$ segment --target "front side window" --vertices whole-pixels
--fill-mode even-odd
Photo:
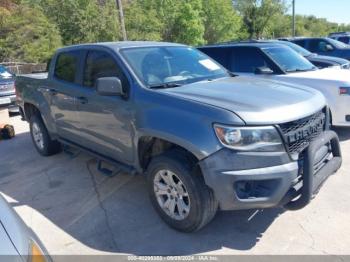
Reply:
[[[320,52],[327,52],[327,45],[329,45],[329,43],[323,40],[319,40],[315,39],[316,40],[311,40],[310,43],[310,51],[313,52],[317,53]]]
[[[127,79],[111,55],[104,51],[90,51],[87,56],[85,64],[84,75],[83,85],[87,87],[96,87],[96,79],[104,77],[118,77],[121,81],[124,88],[126,88],[128,84]]]
[[[271,57],[271,59],[283,69],[283,71],[288,72],[309,71],[314,70],[317,68],[302,56],[293,50],[289,48],[285,47],[268,47],[270,48],[265,48],[263,49],[266,54]]]
[[[271,69],[271,68],[262,53],[256,48],[236,48],[232,50],[231,57],[231,64],[229,69],[233,72],[250,73],[255,73],[258,68],[263,68],[267,67]]]
[[[79,58],[79,54],[76,52],[66,52],[58,55],[56,62],[54,73],[55,77],[58,79],[69,82],[74,83],[76,82],[76,75],[78,66]]]
[[[190,47],[161,47],[156,47],[127,48],[121,51],[121,53],[141,81],[146,85],[150,87],[172,83],[182,84],[187,83],[191,83],[207,79],[213,79],[228,76],[228,74],[224,68],[207,56],[200,52]]]

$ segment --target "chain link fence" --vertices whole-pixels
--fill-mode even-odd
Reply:
[[[37,63],[30,63],[10,62],[2,62],[4,63],[0,63],[0,65],[2,65],[6,67],[9,71],[15,74],[28,74],[32,73],[45,72],[47,68],[47,64],[45,63],[35,64]]]

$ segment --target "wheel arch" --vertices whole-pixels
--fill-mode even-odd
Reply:
[[[186,156],[187,159],[195,164],[202,158],[202,155],[197,152],[190,149],[190,147],[183,145],[183,144],[166,139],[154,136],[143,135],[145,136],[140,137],[137,144],[137,149],[138,165],[142,171],[146,170],[152,158],[166,152],[170,150],[176,150],[180,153]]]

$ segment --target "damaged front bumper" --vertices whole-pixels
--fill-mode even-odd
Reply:
[[[221,210],[234,210],[260,208],[266,208],[280,206],[284,206],[288,209],[299,209],[307,205],[313,196],[328,177],[341,167],[341,154],[338,136],[332,131],[326,131],[310,144],[303,155],[302,161],[292,161],[287,152],[268,153],[266,152],[239,152],[227,149],[223,149],[205,159],[200,162],[200,166],[206,183],[213,191],[219,203]]]

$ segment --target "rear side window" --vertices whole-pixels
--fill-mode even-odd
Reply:
[[[350,37],[346,36],[347,37],[339,37],[337,40],[346,44],[349,44],[350,40],[349,42],[350,38]]]
[[[77,52],[65,52],[67,53],[62,53],[58,55],[56,62],[54,73],[55,77],[58,79],[69,82],[74,83],[76,82],[76,77],[79,59],[79,53]]]
[[[233,72],[238,72],[253,73],[255,72],[257,68],[262,67],[270,67],[269,66],[265,58],[258,48],[233,48],[232,51],[231,56],[229,70]]]
[[[295,40],[292,42],[300,46],[305,48],[306,46],[306,40]]]
[[[97,78],[106,77],[117,77],[121,80],[124,90],[127,91],[128,87],[128,82],[126,77],[111,55],[104,51],[89,51],[86,59],[84,73],[84,78],[83,82],[85,87],[95,87]]]

